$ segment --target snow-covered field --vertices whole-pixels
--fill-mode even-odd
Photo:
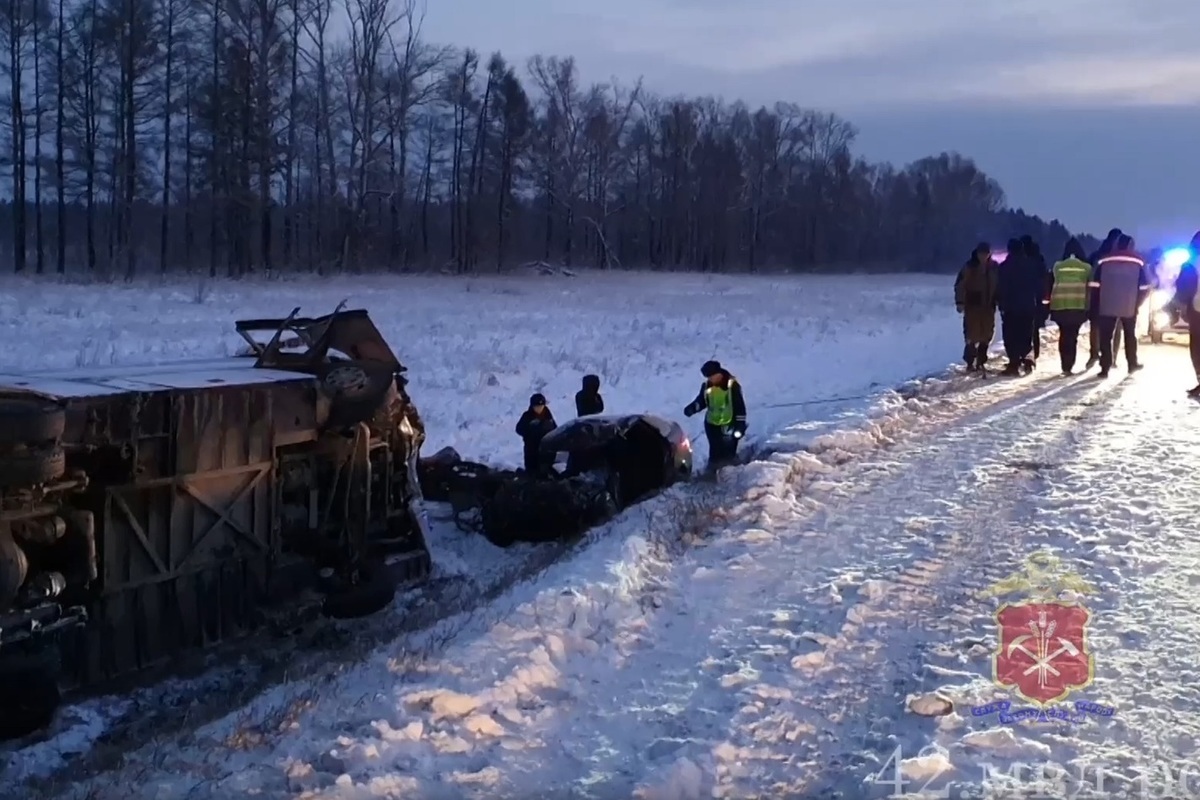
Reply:
[[[352,662],[315,664],[220,719],[172,731],[102,762],[80,752],[101,727],[101,704],[66,711],[58,735],[10,754],[0,782],[31,796],[106,798],[645,797],[882,796],[926,790],[978,796],[1113,796],[1120,780],[1136,791],[1139,770],[1155,796],[1187,797],[1178,786],[1200,733],[1200,699],[1191,611],[1196,563],[1188,482],[1200,435],[1178,419],[1198,410],[1181,396],[1191,377],[1185,351],[1144,347],[1145,372],[1132,376],[1058,378],[1052,367],[1020,381],[938,376],[889,388],[955,361],[961,344],[945,277],[795,279],[583,276],[474,282],[371,279],[343,294],[371,310],[412,371],[412,391],[429,425],[431,449],[449,443],[467,455],[516,460],[511,427],[529,391],[544,390],[563,416],[580,373],[599,372],[609,408],[677,413],[698,387],[697,365],[715,354],[746,382],[752,427],[769,456],[723,473],[713,488],[678,487],[597,531],[587,547],[512,589],[485,609],[423,633],[388,639]],[[336,303],[337,293],[310,283],[212,289],[201,304],[189,289],[39,288],[0,286],[0,323],[56,343],[47,353],[12,351],[17,365],[125,362],[227,353],[231,319]],[[990,677],[997,601],[977,594],[1046,546],[1101,590],[1090,598],[1096,684],[1078,697],[1117,708],[1115,715],[1076,723],[1000,723],[971,709],[1000,696]],[[442,569],[476,569],[495,553],[446,534],[433,543]],[[948,698],[954,711],[935,720],[910,711]]]
[[[235,319],[286,316],[296,305],[312,316],[331,312],[341,300],[368,310],[409,371],[410,388],[429,430],[427,453],[451,444],[465,456],[519,463],[521,448],[512,428],[533,392],[545,392],[557,417],[574,417],[573,398],[585,373],[599,374],[607,407],[614,411],[651,411],[677,418],[700,386],[699,365],[715,356],[741,379],[754,412],[752,435],[797,417],[796,409],[766,407],[821,395],[859,393],[875,381],[885,385],[943,365],[956,357],[956,324],[949,278],[880,276],[777,279],[742,277],[623,273],[476,279],[348,277],[334,281],[89,286],[0,281],[0,371],[157,362],[233,355],[246,345],[233,329]]]

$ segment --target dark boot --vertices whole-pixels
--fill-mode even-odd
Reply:
[[[974,345],[969,342],[965,344],[962,358],[968,371],[972,371],[974,364],[974,359],[973,357]]]
[[[1187,396],[1194,398],[1200,398],[1200,384],[1187,391]]]
[[[977,369],[981,371],[985,369],[988,358],[988,347],[987,343],[981,343],[977,345],[975,355],[975,364]]]
[[[1016,376],[1020,374],[1020,362],[1013,361],[1008,363],[1002,371],[1001,375],[1010,376]]]

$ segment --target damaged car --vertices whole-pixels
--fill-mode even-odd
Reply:
[[[426,497],[451,503],[458,527],[479,532],[497,546],[506,547],[516,543],[558,541],[577,536],[624,509],[692,476],[693,462],[691,442],[678,424],[650,414],[579,417],[560,426],[543,438],[540,448],[547,463],[556,463],[549,476],[535,476],[520,471],[492,469],[482,464],[462,461],[453,450],[446,449],[421,463],[422,485]]]

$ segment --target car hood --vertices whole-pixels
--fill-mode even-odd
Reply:
[[[577,418],[563,424],[548,434],[541,440],[540,449],[547,452],[573,452],[584,451],[603,446],[622,436],[638,423],[644,423],[653,427],[669,440],[672,436],[672,431],[676,426],[668,421],[650,415],[640,414],[613,416],[598,415]]]

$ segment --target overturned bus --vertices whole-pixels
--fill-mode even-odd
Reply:
[[[0,739],[26,735],[50,723],[64,687],[90,687],[170,661],[178,655],[249,632],[283,602],[309,597],[333,618],[364,616],[390,605],[397,585],[427,578],[431,563],[416,467],[425,431],[406,389],[405,370],[365,311],[339,309],[320,317],[253,320],[235,323],[249,347],[246,354],[223,360],[0,375]]]

